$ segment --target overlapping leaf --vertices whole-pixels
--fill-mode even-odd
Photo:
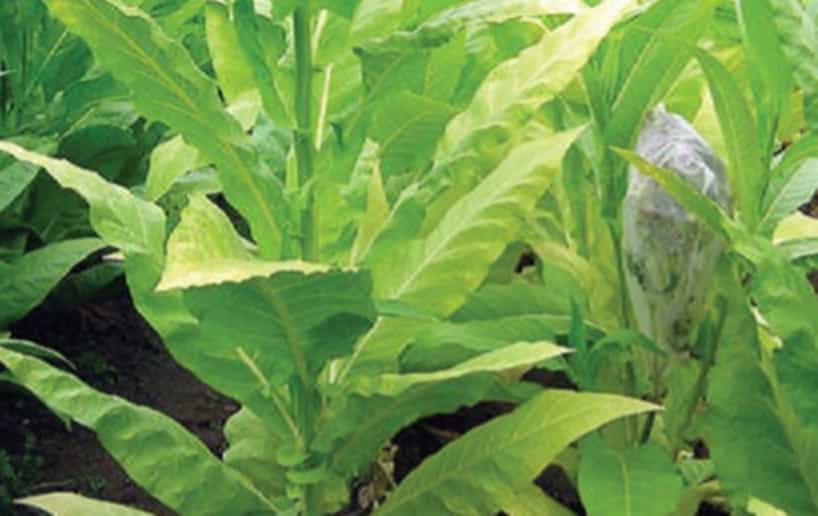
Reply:
[[[203,443],[171,419],[153,410],[131,404],[117,397],[104,394],[88,387],[76,378],[48,365],[41,361],[0,347],[0,360],[12,373],[15,380],[33,392],[51,408],[59,413],[68,415],[81,424],[94,430],[105,448],[112,454],[134,480],[168,506],[182,514],[220,515],[228,513],[246,515],[276,512],[272,503],[251,487],[247,480],[214,457]],[[191,495],[203,489],[209,494],[205,497]],[[143,453],[150,449],[162,449],[163,453]]]
[[[545,391],[510,414],[496,419],[473,430],[446,447],[408,475],[379,511],[377,515],[448,514],[476,515],[491,514],[515,502],[518,486],[529,484],[560,451],[582,435],[616,418],[653,410],[655,406],[640,401],[610,395],[578,393],[563,391]]]
[[[197,68],[181,44],[168,38],[157,24],[137,9],[122,6],[110,0],[48,0],[47,4],[52,13],[89,45],[97,58],[116,78],[130,87],[136,107],[147,117],[165,122],[183,135],[186,141],[199,149],[203,156],[217,166],[227,198],[248,219],[265,257],[277,258],[281,247],[281,227],[284,215],[276,210],[283,208],[282,195],[276,179],[266,168],[258,166],[257,159],[239,124],[223,108],[214,83]]]

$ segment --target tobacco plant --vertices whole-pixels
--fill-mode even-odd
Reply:
[[[45,5],[39,0],[10,0],[0,4],[0,135],[43,153],[60,156],[96,169],[108,179],[131,186],[139,182],[142,155],[150,152],[160,131],[139,120],[127,95],[127,89],[94,65],[90,51],[81,39],[69,33],[65,26],[49,15]],[[40,303],[75,265],[104,246],[88,224],[87,207],[80,197],[65,191],[35,167],[4,156],[0,161],[0,314],[0,330],[5,328]],[[92,291],[105,284],[122,271],[116,264],[104,263],[73,275],[63,284],[62,293]]]
[[[157,148],[143,198],[69,162],[52,159],[5,141],[0,149],[22,161],[43,167],[59,184],[80,194],[90,206],[91,222],[101,239],[122,252],[127,280],[137,308],[159,333],[174,358],[204,381],[243,406],[224,428],[230,445],[221,459],[168,417],[89,388],[72,375],[7,347],[0,348],[0,359],[14,378],[56,411],[95,431],[103,444],[137,483],[179,514],[328,514],[344,506],[352,478],[363,477],[389,437],[417,418],[485,400],[519,401],[519,408],[464,435],[415,469],[388,498],[377,514],[490,514],[503,509],[515,514],[567,513],[532,484],[532,479],[576,438],[617,418],[656,409],[652,404],[616,395],[543,389],[518,380],[522,371],[569,352],[552,341],[570,330],[570,317],[545,315],[536,304],[514,314],[480,302],[478,288],[502,266],[504,251],[522,236],[524,224],[561,169],[563,157],[583,128],[556,128],[543,117],[540,108],[573,82],[606,34],[630,12],[631,1],[607,0],[592,8],[577,2],[503,1],[440,2],[212,1],[202,6],[215,82],[136,0],[45,0],[52,14],[86,42],[103,68],[128,87],[137,110],[146,118],[163,122],[179,135]],[[139,512],[61,493],[23,500],[47,510]],[[154,202],[179,183],[194,184],[169,237],[166,213]],[[220,191],[235,213],[230,217],[204,195]],[[217,176],[201,182],[201,168],[210,164]]]
[[[818,307],[805,275],[816,251],[814,221],[794,211],[812,197],[817,184],[814,135],[800,128],[814,123],[808,59],[804,49],[815,48],[812,20],[798,2],[655,2],[631,27],[612,33],[582,73],[587,99],[565,92],[549,107],[556,124],[592,120],[592,125],[568,153],[560,179],[541,205],[528,239],[544,262],[537,272],[544,284],[558,285],[574,299],[574,327],[568,339],[575,351],[564,366],[581,389],[619,392],[664,403],[662,415],[629,419],[579,443],[579,461],[563,461],[576,480],[584,505],[590,514],[694,514],[703,499],[737,513],[814,514],[818,508],[818,458],[815,453],[814,383],[818,349],[814,326]],[[691,231],[712,233],[726,250],[712,278],[700,287],[709,290],[702,307],[706,314],[678,335],[678,346],[648,340],[633,311],[625,278],[633,271],[624,245],[621,206],[626,192],[628,164],[655,181],[689,214]],[[727,181],[734,200],[730,208],[707,197],[675,171],[660,168],[632,151],[645,116],[659,102],[691,119],[727,163]],[[656,224],[656,230],[624,236],[654,244],[677,229]],[[669,289],[692,279],[689,265],[668,271]],[[705,444],[709,458],[695,450]]]

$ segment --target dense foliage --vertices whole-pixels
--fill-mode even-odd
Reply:
[[[531,483],[549,463],[562,467],[591,515],[693,515],[704,500],[742,514],[818,514],[818,304],[805,277],[818,248],[818,223],[794,212],[816,189],[816,31],[812,8],[797,0],[675,0],[637,1],[443,0],[274,1],[42,0],[77,50],[65,59],[85,63],[119,95],[126,89],[135,114],[170,129],[151,155],[145,185],[113,181],[104,168],[116,160],[86,161],[66,152],[50,158],[25,124],[27,104],[0,97],[6,140],[0,143],[14,173],[34,177],[37,171],[83,198],[97,242],[118,249],[133,301],[179,363],[243,407],[224,427],[230,448],[218,458],[170,417],[85,386],[43,347],[9,339],[0,349],[5,378],[30,390],[58,414],[91,429],[136,482],[181,515],[332,514],[346,505],[353,480],[365,480],[388,439],[416,419],[486,400],[515,402],[518,408],[463,435],[421,464],[376,506],[375,514],[572,514]],[[654,180],[683,210],[690,228],[718,241],[705,275],[675,259],[661,277],[697,290],[698,309],[671,345],[663,338],[678,320],[651,322],[637,316],[632,243],[659,237],[664,228],[629,235],[625,224],[629,170]],[[658,104],[689,119],[723,160],[732,202],[717,202],[664,163],[633,151],[646,119]],[[144,514],[66,492],[21,500],[58,514]],[[522,378],[533,366],[564,372],[577,390],[544,389]],[[64,103],[57,81],[34,87],[38,101]],[[523,249],[536,255],[536,265],[515,273]],[[692,453],[703,442],[710,457]],[[16,188],[27,185],[0,171]]]

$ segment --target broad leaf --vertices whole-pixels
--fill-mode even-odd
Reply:
[[[90,238],[59,242],[28,253],[24,255],[11,264],[9,271],[0,276],[0,329],[20,318],[43,301],[48,294],[73,267],[94,252],[102,248],[104,244],[101,240]]]
[[[154,257],[163,255],[165,216],[158,207],[135,198],[132,194],[122,187],[109,183],[96,174],[73,165],[67,161],[54,159],[31,152],[8,142],[0,142],[0,151],[10,154],[20,160],[35,164],[42,167],[63,187],[76,191],[87,201],[90,207],[91,222],[95,229],[106,243],[119,248],[126,254],[140,254]]]
[[[502,416],[469,432],[430,458],[408,475],[379,511],[377,515],[450,514],[475,515],[492,514],[508,505],[513,505],[517,496],[517,487],[529,484],[553,459],[564,448],[583,435],[616,418],[653,410],[655,406],[641,401],[609,395],[550,390],[544,392],[506,416]]]
[[[707,396],[708,406],[705,434],[722,488],[736,506],[743,507],[753,496],[781,508],[791,515],[807,515],[818,511],[818,428],[804,426],[792,415],[790,406],[780,398],[776,377],[769,373],[770,365],[758,337],[758,329],[743,291],[732,274],[722,273],[727,312],[714,367],[711,371]]]
[[[454,205],[424,242],[405,244],[404,255],[386,254],[370,254],[369,261],[374,273],[376,296],[423,307],[428,313],[441,316],[450,315],[465,302],[468,295],[478,287],[487,274],[491,265],[502,253],[508,243],[514,240],[518,229],[548,185],[565,151],[578,132],[569,130],[542,141],[533,142],[519,147],[487,178],[476,188]],[[413,328],[399,320],[382,319],[357,346],[355,353],[344,369],[343,378],[358,361],[393,362],[387,367],[394,368],[396,360]]]
[[[252,488],[244,478],[214,457],[203,443],[171,419],[151,409],[134,405],[118,397],[107,395],[88,387],[75,377],[50,366],[39,360],[0,348],[0,360],[12,373],[16,381],[31,391],[56,412],[67,415],[95,432],[103,445],[123,467],[131,478],[169,507],[182,514],[220,515],[228,513],[246,515],[274,512],[276,508],[270,502]],[[208,493],[207,497],[193,496],[203,489]],[[144,450],[163,450],[162,454],[144,452]]]
[[[368,277],[360,272],[333,271],[323,266],[299,262],[269,262],[258,259],[246,248],[225,214],[204,198],[195,196],[182,215],[182,220],[169,241],[167,266],[158,290],[183,289],[186,305],[199,321],[208,343],[206,354],[233,362],[240,359],[248,368],[246,377],[264,387],[268,384],[274,387],[286,382],[291,374],[296,373],[309,385],[326,360],[347,354],[358,336],[368,328],[375,312],[369,295],[371,287]],[[243,307],[238,311],[224,310],[226,299],[233,306]],[[237,331],[243,336],[236,341]],[[230,393],[241,398],[242,393]]]

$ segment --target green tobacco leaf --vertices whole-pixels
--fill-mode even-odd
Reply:
[[[390,100],[385,106],[376,113],[369,136],[380,144],[383,175],[387,178],[394,173],[415,170],[429,161],[438,141],[454,112],[452,108],[446,104],[409,92],[401,92]]]
[[[737,227],[715,202],[700,192],[690,183],[677,175],[674,171],[653,165],[634,152],[622,149],[614,149],[615,152],[632,165],[641,173],[656,181],[668,194],[688,212],[695,215],[713,231],[728,241],[739,232]]]
[[[401,15],[403,6],[403,0],[361,0],[358,4],[352,19],[351,32],[352,44],[356,46],[364,41],[390,32],[400,26],[402,19]]]
[[[814,51],[818,46],[818,24],[815,18],[810,15],[799,0],[769,0],[774,15],[772,20],[776,26],[779,40],[784,54],[793,68],[796,82],[804,92],[804,108],[807,121],[811,129],[818,129],[818,59]]]
[[[509,242],[513,241],[522,222],[545,190],[560,163],[562,156],[577,134],[576,130],[558,134],[548,139],[520,146],[484,181],[452,207],[422,245],[406,245],[402,256],[392,253],[370,253],[369,263],[373,270],[376,296],[421,306],[431,315],[448,316],[463,305],[468,295],[480,285],[494,262],[502,253]],[[394,362],[408,341],[411,329],[398,320],[382,319],[358,345],[352,359],[346,364],[342,378],[353,367],[363,367],[357,362],[380,361]]]
[[[449,126],[439,156],[453,155],[466,150],[458,150],[458,143],[467,138],[476,138],[472,133],[484,131],[486,125],[508,123],[521,126],[534,111],[561,91],[572,81],[610,29],[633,4],[628,0],[609,0],[595,8],[584,11],[556,30],[544,36],[540,42],[524,50],[517,56],[504,62],[494,69],[484,81],[467,110],[455,118]]]
[[[775,351],[773,363],[777,373],[777,378],[788,401],[794,409],[794,417],[818,430],[818,400],[814,395],[814,389],[818,388],[818,376],[812,373],[818,365],[818,305],[810,284],[800,271],[780,258],[760,263],[752,284],[752,291],[759,310],[767,322],[773,334],[781,339],[783,346]]]
[[[773,11],[769,0],[736,1],[748,63],[747,70],[751,77],[751,84],[757,107],[760,149],[762,157],[770,156],[783,109],[788,102],[792,85],[792,72],[779,43],[777,30],[771,30],[770,22],[773,18]]]
[[[41,361],[0,348],[0,360],[12,373],[16,381],[30,390],[56,412],[68,415],[79,423],[95,431],[105,449],[120,463],[131,478],[163,503],[181,514],[217,515],[230,514],[245,515],[275,513],[276,508],[266,499],[252,488],[244,478],[214,457],[205,445],[176,422],[154,410],[132,404],[120,398],[104,394],[86,386],[75,377],[52,367]],[[208,496],[196,496],[205,491]]]
[[[250,479],[255,487],[270,497],[277,497],[286,495],[286,470],[278,465],[276,457],[280,447],[293,444],[285,440],[286,436],[279,435],[271,431],[264,421],[245,407],[237,413],[228,419],[224,429],[224,433],[229,445],[223,456],[224,463]]]
[[[240,49],[244,58],[249,65],[255,83],[259,90],[266,113],[275,123],[284,127],[293,126],[276,82],[277,66],[269,60],[275,60],[284,49],[285,42],[283,33],[277,35],[275,27],[262,17],[256,15],[252,0],[238,0],[234,6],[234,17],[235,31]]]
[[[10,270],[0,276],[0,328],[4,328],[12,322],[20,318],[43,301],[48,294],[73,267],[91,254],[104,246],[104,242],[98,239],[85,239],[71,240],[55,243],[26,254],[11,264]]]
[[[186,173],[194,169],[206,165],[201,159],[198,151],[185,143],[181,136],[177,136],[157,146],[151,154],[149,171],[145,187],[147,200],[156,201],[171,189],[174,183]]]
[[[818,512],[818,427],[805,427],[791,413],[791,408],[777,394],[780,388],[774,376],[769,373],[770,366],[759,341],[757,325],[744,292],[734,275],[722,273],[719,277],[727,279],[723,288],[727,309],[725,322],[718,348],[715,367],[710,371],[705,434],[722,488],[736,507],[743,507],[752,496],[779,507],[792,515],[804,516]]]
[[[574,512],[566,508],[544,493],[540,487],[532,483],[532,484],[524,486],[519,486],[517,489],[518,496],[515,500],[507,502],[504,506],[504,512],[512,516],[575,516]]]
[[[240,359],[252,369],[258,368],[263,376],[260,380],[276,386],[295,372],[311,384],[313,376],[327,360],[347,353],[360,333],[367,330],[376,313],[370,297],[371,284],[366,274],[358,272],[332,271],[324,266],[298,262],[269,262],[258,259],[246,248],[225,214],[203,197],[193,197],[168,243],[167,266],[158,290],[185,289],[186,306],[198,318],[210,344],[208,354],[233,361]],[[225,300],[243,309],[239,311],[224,310]],[[237,328],[242,328],[242,339],[235,341]]]
[[[755,129],[756,125],[749,106],[738,86],[730,74],[718,60],[703,51],[698,51],[696,55],[708,81],[722,131],[728,151],[728,177],[732,192],[736,199],[736,209],[738,218],[746,223],[752,231],[757,226],[760,218],[761,202],[760,196],[763,191],[767,173]]]
[[[423,232],[428,233],[446,210],[467,193],[499,164],[515,146],[526,139],[524,128],[538,108],[550,101],[572,82],[614,24],[622,17],[632,3],[625,0],[613,0],[583,11],[552,32],[542,35],[542,26],[526,21],[512,21],[499,26],[488,25],[467,40],[467,49],[480,48],[478,54],[470,51],[464,72],[455,95],[457,105],[466,104],[468,108],[450,122],[436,152],[436,162],[429,176],[431,183],[442,183],[446,191],[427,207],[428,215]]]
[[[376,515],[452,514],[473,515],[492,514],[515,501],[518,486],[529,484],[557,454],[581,436],[616,418],[653,410],[656,406],[640,401],[611,395],[552,391],[545,391],[510,414],[495,419],[469,432],[429,458],[406,477],[382,508],[377,511]]]
[[[439,371],[402,374],[385,374],[373,379],[363,378],[353,383],[351,387],[355,392],[368,395],[376,393],[397,396],[416,385],[446,381],[477,373],[489,372],[496,373],[518,368],[524,366],[530,366],[572,351],[550,342],[517,342],[495,350],[480,354],[453,367]]]
[[[536,285],[520,279],[516,279],[507,284],[486,284],[471,295],[467,301],[450,319],[454,322],[464,322],[476,320],[483,321],[511,317],[531,315],[554,314],[566,316],[571,313],[571,307],[570,300],[565,298],[562,294],[540,285]]]
[[[549,342],[516,344],[484,354],[445,370],[427,373],[407,374],[388,374],[370,378],[360,378],[349,386],[350,394],[332,405],[331,416],[318,438],[321,448],[331,452],[333,467],[342,475],[358,474],[390,436],[405,426],[420,418],[436,413],[450,412],[462,406],[471,405],[489,397],[489,389],[494,383],[491,373],[524,367],[555,357],[568,351]]]
[[[223,353],[227,355],[242,356],[245,361],[251,360],[269,384],[275,386],[287,381],[294,372],[308,385],[328,360],[350,354],[357,338],[368,330],[375,313],[369,295],[370,285],[366,274],[337,271],[307,274],[296,270],[274,274],[268,278],[256,278],[240,283],[228,283],[192,289],[185,292],[185,300],[192,313],[199,319],[203,331],[208,334],[208,339],[219,343],[211,345],[210,354]],[[241,311],[224,310],[226,299],[231,305],[243,307]],[[237,341],[235,337],[239,329],[243,337]]]
[[[33,153],[8,142],[0,142],[0,151],[10,154],[18,159],[43,167],[60,186],[76,191],[87,201],[90,207],[91,223],[106,243],[120,249],[126,254],[140,254],[154,257],[163,256],[165,219],[161,209],[135,197],[127,190],[121,187],[107,182],[95,173],[79,168],[64,160],[59,160]]]
[[[196,195],[191,197],[188,205],[182,212],[180,222],[169,239],[166,266],[157,290],[162,291],[212,285],[227,282],[237,283],[252,278],[269,276],[277,272],[288,271],[298,271],[306,273],[327,271],[327,266],[296,261],[272,262],[259,259],[238,234],[226,214],[204,196]]]
[[[423,306],[442,317],[451,314],[464,303],[467,295],[478,287],[491,265],[514,238],[525,216],[532,211],[536,202],[549,186],[551,179],[560,166],[562,156],[578,134],[578,129],[520,146],[513,151],[494,172],[451,208],[428,237],[419,255],[402,257],[389,263],[374,263],[378,291],[381,296]]]
[[[785,177],[793,169],[797,169],[806,159],[813,158],[818,158],[818,134],[808,133],[787,149],[781,160],[774,168],[768,189],[777,181],[776,177]]]
[[[809,201],[812,197],[818,184],[818,158],[809,158],[801,163],[798,167],[793,167],[771,177],[763,204],[764,208],[760,226],[764,231],[772,232],[780,221],[797,210],[802,205]]]
[[[18,353],[25,354],[47,360],[59,364],[74,368],[74,364],[61,354],[44,346],[31,342],[23,340],[7,338],[9,336],[0,334],[0,347],[4,347]]]
[[[377,165],[373,168],[370,178],[367,199],[366,211],[360,224],[350,255],[349,263],[356,266],[362,257],[366,256],[375,239],[381,231],[391,212],[384,188],[380,169]]]
[[[168,38],[157,24],[140,11],[109,0],[47,0],[48,6],[54,16],[85,40],[99,61],[119,80],[130,87],[137,109],[146,117],[164,122],[176,130],[208,160],[216,165],[227,198],[248,220],[264,256],[277,259],[282,243],[280,228],[284,222],[282,194],[276,178],[268,169],[258,166],[257,158],[238,122],[224,110],[215,85],[194,63],[181,44]]]
[[[24,191],[37,175],[38,167],[31,164],[17,161],[14,161],[0,169],[0,213],[4,210]],[[5,159],[1,163],[6,163]]]
[[[400,361],[402,371],[429,371],[452,366],[477,355],[507,346],[516,342],[535,342],[554,339],[557,335],[567,333],[570,323],[570,318],[561,316],[539,315],[522,315],[483,321],[473,321],[456,324],[448,322],[439,323],[419,331],[417,336],[402,355]]]
[[[242,95],[254,88],[254,81],[253,72],[243,57],[237,33],[230,19],[230,10],[228,6],[213,2],[209,2],[205,5],[207,42],[220,88],[228,105],[240,99]]]
[[[677,503],[683,492],[683,482],[667,452],[654,443],[624,450],[617,450],[610,447],[600,438],[595,436],[588,438],[581,443],[581,462],[579,472],[579,490],[583,505],[591,516],[633,516],[662,515],[674,513]]]
[[[443,382],[422,383],[405,391],[398,397],[377,394],[369,396],[351,394],[335,400],[329,405],[326,421],[316,438],[316,449],[330,454],[331,467],[339,474],[349,477],[362,473],[385,443],[401,429],[428,415],[452,412],[463,406],[470,406],[484,399],[495,380],[488,373],[466,376]]]
[[[87,516],[91,515],[120,516],[150,516],[150,513],[113,503],[87,498],[75,493],[65,492],[56,492],[47,494],[27,497],[17,500],[18,504],[30,506],[46,512],[54,516]]]

